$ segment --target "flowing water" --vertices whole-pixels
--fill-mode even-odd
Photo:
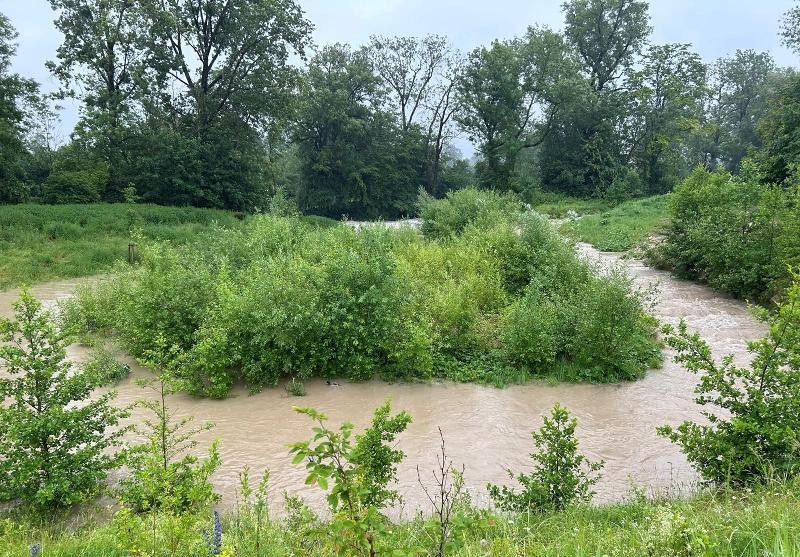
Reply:
[[[424,481],[429,481],[440,446],[438,427],[443,431],[449,455],[457,465],[465,465],[465,482],[476,502],[486,503],[486,482],[501,483],[509,481],[505,469],[529,470],[532,445],[530,432],[541,425],[541,416],[559,401],[578,417],[580,447],[591,459],[606,461],[603,478],[597,487],[599,502],[617,501],[630,492],[632,484],[656,490],[690,489],[696,478],[676,446],[656,435],[655,427],[701,417],[693,400],[694,376],[672,363],[667,353],[664,368],[650,371],[642,381],[618,385],[556,385],[533,384],[502,389],[464,384],[386,384],[378,381],[329,387],[322,381],[307,382],[308,396],[304,398],[289,397],[281,387],[250,396],[242,388],[225,401],[203,400],[176,394],[171,403],[176,413],[214,422],[216,428],[199,436],[200,447],[207,447],[215,437],[221,440],[222,466],[213,479],[227,506],[235,503],[239,472],[247,465],[257,477],[263,469],[270,469],[272,505],[281,505],[283,490],[306,497],[311,504],[319,508],[323,501],[316,489],[305,486],[303,466],[291,466],[286,444],[310,437],[310,420],[292,411],[295,405],[312,406],[328,414],[334,426],[347,419],[358,425],[368,424],[373,409],[390,397],[394,410],[406,409],[415,419],[397,443],[407,456],[399,468],[399,491],[404,495],[406,512],[428,504],[417,480],[417,465]],[[621,264],[642,288],[658,284],[658,299],[654,312],[659,319],[675,325],[682,317],[710,343],[716,356],[733,353],[740,362],[747,362],[746,340],[764,336],[765,326],[752,317],[743,303],[729,299],[703,286],[671,277],[668,273],[650,269],[639,261],[622,259],[616,254],[600,253],[590,246],[578,245],[579,252],[605,269]],[[51,303],[69,296],[80,280],[44,284],[32,289],[36,296]],[[117,388],[120,404],[127,404],[147,394],[132,381],[149,373],[130,362],[135,372]],[[0,292],[0,314],[8,314],[18,291]],[[72,347],[69,355],[78,362],[88,357],[86,348]]]

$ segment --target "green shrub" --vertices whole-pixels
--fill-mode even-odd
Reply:
[[[749,350],[754,356],[751,366],[741,368],[733,363],[733,356],[726,356],[720,364],[714,361],[709,346],[696,334],[690,334],[684,321],[677,330],[667,329],[667,343],[678,352],[675,360],[691,372],[701,375],[696,391],[698,404],[710,408],[703,413],[709,422],[703,425],[688,420],[676,428],[664,426],[658,432],[678,444],[706,482],[742,487],[775,478],[791,478],[800,474],[800,327],[800,277],[795,277],[794,285],[787,292],[787,300],[769,320],[769,334],[765,338],[749,343]]]
[[[287,393],[293,396],[300,397],[306,396],[307,392],[304,384],[296,379],[297,378],[292,378],[286,385],[285,390],[286,388]]]
[[[314,438],[291,444],[294,465],[305,461],[308,472],[305,484],[318,486],[328,493],[327,500],[332,516],[329,533],[338,549],[338,555],[375,555],[384,549],[389,523],[381,512],[387,505],[398,500],[400,496],[388,486],[396,480],[396,469],[406,454],[392,446],[397,434],[404,432],[412,418],[404,411],[392,416],[389,402],[376,409],[371,426],[353,440],[353,424],[346,422],[336,432],[326,427],[327,416],[310,408],[297,408],[297,412],[308,415],[316,423]]]
[[[721,170],[709,172],[699,168],[674,190],[670,203],[671,222],[666,240],[661,246],[659,258],[668,262],[678,275],[702,280],[714,287],[740,297],[766,301],[779,294],[791,281],[789,266],[800,264],[800,244],[797,239],[800,228],[800,208],[797,201],[797,193],[763,184],[746,172],[739,178]]]
[[[479,190],[475,188],[467,188],[449,192],[444,200],[437,200],[423,195],[420,199],[420,215],[423,221],[422,232],[426,237],[435,238],[442,238],[461,233],[470,224],[487,225],[499,218],[506,218],[510,213],[522,211],[522,206],[519,200],[512,195]]]
[[[213,424],[192,425],[194,417],[177,418],[167,403],[167,397],[175,391],[172,377],[165,374],[158,379],[143,384],[155,392],[156,399],[140,399],[136,404],[149,412],[150,416],[135,431],[146,440],[131,449],[127,459],[129,474],[121,480],[117,493],[120,500],[126,507],[136,512],[163,511],[180,515],[207,511],[219,498],[215,493],[209,478],[220,465],[218,442],[211,443],[206,460],[201,460],[186,451],[197,447],[196,434],[211,428]],[[158,367],[159,361],[149,363],[154,367]]]
[[[92,203],[98,202],[103,195],[108,181],[108,170],[101,165],[93,169],[73,171],[67,170],[62,170],[51,173],[42,187],[43,200],[48,203],[59,204]]]
[[[284,378],[337,377],[358,381],[380,376],[389,379],[444,377],[498,384],[527,380],[531,373],[550,375],[570,365],[587,369],[571,372],[571,379],[606,381],[640,378],[658,350],[654,324],[645,317],[641,299],[623,279],[598,279],[542,217],[534,214],[492,212],[492,219],[468,223],[460,234],[450,233],[441,239],[426,239],[416,231],[375,227],[358,231],[346,226],[319,228],[294,217],[257,216],[242,227],[220,232],[202,246],[185,247],[142,241],[139,265],[123,269],[92,291],[84,290],[66,316],[85,328],[116,334],[134,356],[141,359],[157,340],[164,339],[184,385],[194,394],[224,398],[237,379],[255,389],[276,385]],[[533,291],[545,301],[555,330],[549,359],[533,355],[535,341],[525,336],[536,326],[539,308],[530,302]],[[497,202],[495,194],[467,193],[475,203],[484,194],[490,204]],[[607,335],[601,334],[606,324],[615,328]],[[613,342],[611,353],[599,344]]]
[[[131,367],[115,359],[104,347],[99,347],[94,350],[90,359],[83,367],[84,371],[94,376],[101,385],[107,385],[117,383],[128,376],[131,371]]]
[[[93,398],[93,393],[100,384],[96,376],[81,370],[73,370],[65,351],[71,340],[69,333],[56,327],[51,313],[43,310],[40,302],[24,291],[19,301],[14,303],[14,319],[0,318],[0,361],[5,369],[0,381],[0,501],[16,500],[41,509],[69,506],[92,498],[100,491],[109,471],[120,466],[120,438],[125,428],[116,428],[127,413],[112,406],[114,391]]]
[[[573,504],[589,502],[594,494],[592,487],[601,479],[597,473],[602,469],[604,462],[591,462],[583,455],[578,452],[578,445],[575,433],[577,422],[566,409],[556,404],[550,417],[545,416],[543,426],[531,435],[538,450],[530,455],[535,463],[534,471],[530,474],[508,472],[510,478],[517,480],[523,488],[521,492],[504,486],[488,485],[489,494],[499,508],[507,512],[527,512],[560,511]]]

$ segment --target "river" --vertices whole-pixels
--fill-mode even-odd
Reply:
[[[286,444],[310,437],[310,420],[292,411],[295,405],[312,406],[328,414],[334,426],[347,419],[360,426],[368,423],[373,409],[389,398],[395,410],[405,409],[414,420],[397,444],[407,455],[399,470],[399,489],[406,502],[395,514],[408,516],[415,508],[427,508],[428,502],[418,484],[416,466],[420,468],[424,480],[429,480],[440,444],[438,427],[443,431],[449,455],[457,465],[465,465],[465,484],[476,503],[487,504],[486,484],[508,482],[506,468],[522,471],[530,470],[531,431],[541,426],[541,417],[558,401],[570,409],[579,420],[580,449],[592,459],[606,461],[596,500],[601,503],[619,500],[631,492],[632,484],[656,492],[683,492],[693,487],[697,478],[676,446],[656,435],[655,427],[701,417],[692,398],[696,377],[671,362],[671,354],[666,354],[664,368],[650,371],[642,381],[616,385],[557,385],[533,384],[499,389],[467,384],[388,384],[378,381],[330,387],[320,380],[307,382],[308,397],[289,397],[281,387],[250,396],[244,389],[237,389],[231,398],[221,401],[199,399],[176,394],[170,403],[179,415],[194,415],[198,420],[215,422],[214,429],[197,437],[202,449],[217,437],[221,442],[222,466],[213,478],[225,508],[235,504],[239,473],[246,464],[257,477],[264,468],[271,470],[271,505],[280,509],[283,491],[306,497],[314,507],[324,504],[318,491],[305,485],[303,466],[292,466]],[[765,335],[766,329],[741,302],[726,297],[702,285],[678,279],[617,254],[601,253],[586,244],[577,246],[581,254],[605,269],[621,264],[641,287],[658,284],[658,299],[653,312],[661,321],[676,324],[683,318],[711,344],[715,356],[733,353],[740,362],[747,362],[746,341]],[[117,387],[120,404],[126,405],[147,394],[133,381],[150,373],[126,359],[133,369],[132,376]],[[80,279],[39,285],[31,292],[50,303],[70,296]],[[18,291],[0,292],[0,314],[8,314]],[[76,345],[70,348],[70,357],[80,362],[88,357],[87,349]]]

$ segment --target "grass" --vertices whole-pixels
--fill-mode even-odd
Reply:
[[[53,280],[93,275],[109,269],[118,261],[124,260],[134,231],[139,231],[145,239],[168,240],[177,244],[187,244],[219,227],[232,228],[240,222],[233,213],[219,210],[120,204],[62,205],[55,206],[27,204],[0,206],[0,289]]]
[[[577,240],[588,243],[603,251],[627,251],[643,243],[652,235],[661,232],[668,220],[668,195],[664,195],[628,201],[606,211],[586,216],[563,224],[561,230]]]
[[[608,506],[574,508],[560,513],[506,516],[464,505],[456,513],[456,540],[446,554],[453,557],[492,556],[498,557],[539,556],[800,556],[800,490],[796,483],[746,492],[705,493],[690,499],[649,500],[637,495],[627,502]],[[29,544],[42,543],[44,557],[84,557],[206,555],[201,531],[211,525],[210,513],[178,522],[174,517],[152,516],[128,517],[100,524],[90,523],[67,527],[64,520],[22,520],[10,518],[0,522],[0,555],[28,555]],[[263,520],[257,535],[252,509],[241,508],[223,517],[223,555],[245,557],[286,555],[335,556],[326,522],[295,502],[286,518]],[[401,555],[431,555],[435,529],[430,521],[417,518],[390,526],[382,545],[384,550],[401,550]],[[260,542],[260,551],[255,550],[257,538]]]
[[[607,211],[612,207],[608,201],[602,199],[584,198],[576,198],[553,193],[543,193],[534,196],[533,203],[532,203],[534,210],[551,218],[564,218],[571,211],[580,215],[588,215]]]

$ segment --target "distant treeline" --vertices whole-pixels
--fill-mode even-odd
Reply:
[[[791,182],[800,144],[795,138],[800,110],[800,78],[794,70],[777,67],[768,53],[744,50],[707,64],[686,44],[652,44],[648,3],[641,0],[570,0],[564,3],[564,33],[533,25],[523,36],[494,42],[464,55],[456,51],[445,37],[373,37],[366,46],[311,45],[312,25],[294,0],[50,0],[63,41],[48,68],[62,85],[56,95],[43,95],[34,81],[10,72],[17,36],[7,17],[0,15],[0,202],[70,203],[129,200],[252,211],[264,207],[278,188],[295,197],[304,212],[336,217],[346,214],[355,218],[394,217],[415,212],[420,189],[435,197],[470,184],[528,195],[543,190],[615,200],[669,191],[698,165],[737,172],[744,157],[759,156],[768,182],[780,185]],[[79,122],[65,143],[56,137],[58,100],[76,97],[82,106]],[[783,36],[786,45],[797,46],[798,8],[786,14]],[[453,144],[459,134],[472,140],[479,150],[474,163],[463,159]]]

